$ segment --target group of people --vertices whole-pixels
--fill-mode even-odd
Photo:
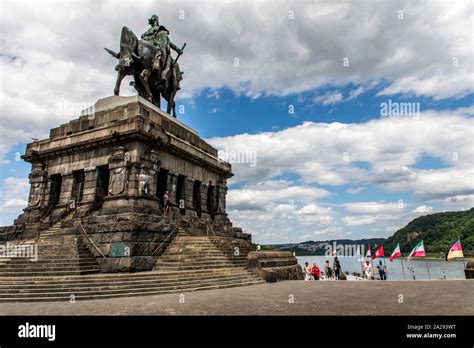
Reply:
[[[374,277],[372,265],[368,259],[363,266],[362,269],[363,277],[369,280],[375,279],[374,278]],[[381,261],[380,259],[376,267],[376,270],[380,277],[380,280],[387,280],[387,269],[386,265],[382,263],[382,259]]]
[[[323,273],[315,262],[311,267],[308,262],[305,262],[304,271],[305,280],[310,281],[310,280],[331,279],[341,280],[346,279],[341,267],[339,259],[335,256],[332,267],[330,264],[330,260],[326,260]]]
[[[335,257],[332,266],[329,260],[326,259],[324,269],[321,271],[317,264],[314,262],[312,266],[307,262],[306,262],[303,270],[305,279],[305,281],[326,279],[343,280],[347,279],[345,274],[342,270],[340,262],[338,258],[339,257]],[[368,259],[362,267],[362,277],[368,280],[374,279],[374,271],[371,263]],[[376,267],[376,271],[379,275],[381,280],[387,280],[387,268],[385,264],[380,259]],[[361,273],[353,273],[354,276],[361,276]]]

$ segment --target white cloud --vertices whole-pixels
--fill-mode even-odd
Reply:
[[[180,59],[180,64],[185,73],[178,99],[192,97],[205,88],[215,91],[226,86],[236,93],[251,96],[296,94],[326,86],[341,86],[351,83],[354,87],[347,99],[358,97],[373,81],[385,81],[389,84],[380,94],[409,93],[440,98],[459,97],[473,91],[472,57],[473,45],[471,26],[473,3],[468,1],[447,2],[411,1],[376,2],[305,2],[291,4],[296,17],[289,19],[287,3],[249,2],[219,3],[215,2],[168,3],[158,8],[161,23],[171,30],[171,40],[180,45],[187,43],[184,55]],[[36,0],[34,4],[26,2],[3,2],[0,20],[2,28],[0,65],[2,89],[0,94],[1,106],[1,127],[0,158],[15,144],[47,136],[49,129],[68,120],[70,115],[56,114],[57,104],[63,102],[74,105],[93,102],[112,93],[115,77],[115,60],[104,51],[103,46],[118,50],[121,26],[126,25],[139,35],[147,29],[147,18],[157,10],[156,1],[142,2],[138,7],[134,1],[122,1],[118,6],[115,1],[45,2]],[[124,94],[136,94],[125,80],[122,87]],[[336,92],[327,99],[326,103],[338,101],[343,97]],[[397,19],[399,9],[404,9],[404,20]],[[342,66],[343,57],[349,59],[349,67]],[[208,97],[217,98],[217,93],[211,92]],[[234,65],[235,58],[239,58],[239,67]],[[338,177],[327,180],[344,180]],[[35,18],[27,22],[23,18]]]
[[[385,229],[383,227],[386,222],[400,221],[403,216],[399,213],[400,214],[394,213],[390,213],[386,214],[362,215],[348,215],[341,219],[344,224],[348,226],[360,226],[377,224],[377,227],[381,230]]]
[[[398,203],[382,202],[356,202],[354,203],[348,203],[344,204],[345,209],[349,212],[354,213],[368,214],[387,213],[399,213],[403,211],[403,206]]]
[[[346,190],[347,193],[354,194],[358,194],[366,190],[366,188],[364,187],[353,187],[355,188],[350,188]]]
[[[425,205],[421,205],[417,207],[417,208],[412,211],[412,213],[419,214],[429,214],[433,212],[433,207]]]
[[[227,200],[230,209],[262,209],[270,202],[279,202],[289,203],[309,201],[329,196],[330,194],[327,190],[311,187],[303,187],[296,185],[289,186],[292,183],[282,180],[268,180],[270,181],[263,182],[237,189],[230,190]]]
[[[371,216],[347,216],[342,219],[342,222],[349,226],[358,226],[374,224],[377,220],[375,217]]]
[[[323,104],[321,105],[326,105],[335,104],[342,101],[343,99],[343,95],[339,92],[326,92],[325,94],[318,96],[314,97],[314,101]]]
[[[0,226],[11,225],[14,219],[15,219],[22,213],[22,209],[27,207],[27,201],[21,197],[27,198],[28,196],[30,186],[27,179],[14,177],[6,177],[1,184],[0,201],[0,210],[3,214],[0,214]]]
[[[208,139],[218,149],[232,148],[237,143],[241,149],[258,153],[258,163],[255,167],[234,163],[235,181],[248,183],[264,181],[287,172],[292,172],[298,174],[303,183],[335,186],[349,184],[356,186],[376,184],[385,189],[400,192],[415,192],[417,199],[428,200],[473,193],[472,159],[474,158],[474,147],[472,142],[466,140],[472,138],[474,108],[451,111],[426,111],[415,117],[391,117],[372,120],[366,123],[352,124],[332,123],[328,124],[307,122],[301,125],[280,131],[240,135]],[[427,155],[438,159],[448,167],[430,170],[416,168],[417,161]]]

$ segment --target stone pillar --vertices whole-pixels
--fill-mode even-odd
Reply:
[[[156,150],[151,149],[146,152],[144,156],[141,157],[140,172],[138,180],[139,182],[139,190],[138,195],[141,195],[156,198],[157,179],[157,173],[160,167],[159,154]]]
[[[122,195],[126,193],[126,188],[128,179],[128,175],[130,166],[130,155],[127,150],[124,146],[117,147],[112,155],[109,159],[109,168],[110,172],[109,187],[109,196],[115,196]]]
[[[62,178],[60,196],[58,206],[67,206],[71,197],[74,179],[72,173],[69,174],[63,175],[62,174]]]
[[[195,208],[193,205],[193,191],[195,179],[191,178],[186,178],[185,183],[185,204],[187,209],[190,209],[195,210]]]
[[[172,204],[176,206],[178,202],[177,201],[177,196],[176,198],[177,190],[177,185],[178,173],[171,171],[170,170],[167,174],[167,190],[169,193],[169,197],[171,201]]]
[[[208,211],[207,203],[208,191],[208,185],[204,183],[202,183],[201,186],[201,211],[207,213]]]
[[[226,211],[226,196],[228,188],[226,182],[226,180],[221,180],[219,184],[218,186],[217,184],[217,209],[218,213],[225,213]]]
[[[82,202],[87,203],[85,202],[90,203],[94,201],[95,197],[97,180],[97,171],[95,167],[86,167],[88,168],[84,168],[84,186],[82,198]]]
[[[48,174],[44,169],[44,164],[40,163],[33,164],[31,173],[29,175],[30,191],[28,199],[28,209],[31,210],[36,209],[40,209],[46,205],[47,186]]]

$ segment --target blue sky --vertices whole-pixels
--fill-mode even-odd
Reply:
[[[220,150],[221,157],[239,154],[245,161],[232,163],[235,176],[229,183],[228,210],[232,220],[261,243],[299,242],[312,239],[387,237],[417,216],[439,211],[468,209],[474,205],[474,130],[472,117],[474,109],[473,38],[469,29],[473,11],[472,2],[460,2],[350,1],[312,3],[235,1],[227,4],[210,2],[143,3],[137,8],[129,1],[105,2],[98,6],[87,0],[34,7],[27,4],[2,3],[1,22],[6,34],[1,38],[0,66],[1,76],[0,225],[9,225],[27,204],[29,164],[17,159],[32,138],[47,138],[49,129],[76,117],[80,110],[112,93],[115,60],[103,51],[103,47],[117,49],[120,27],[125,24],[138,34],[147,29],[147,17],[156,11],[170,32],[172,40],[180,46],[188,43],[179,64],[185,73],[177,103],[186,111],[177,116]],[[401,106],[404,102],[419,106],[419,113],[383,115],[381,105],[388,102]],[[33,14],[37,20],[28,26],[18,18]],[[126,80],[122,86],[122,95],[134,95]],[[65,32],[64,27],[82,30]]]

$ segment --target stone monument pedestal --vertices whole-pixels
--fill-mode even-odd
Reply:
[[[16,233],[31,235],[56,223],[83,239],[99,262],[104,272],[149,270],[153,268],[156,257],[162,254],[177,233],[202,234],[218,237],[218,246],[228,254],[238,244],[241,256],[245,256],[250,247],[251,236],[232,226],[225,210],[226,180],[232,176],[230,164],[218,159],[217,150],[200,138],[197,132],[139,96],[126,97],[112,96],[100,100],[92,107],[82,112],[80,117],[51,130],[49,138],[28,144],[24,160],[32,164],[32,171],[29,177],[31,186],[27,209],[15,222]],[[169,208],[164,207],[164,198],[166,191],[170,201]],[[3,227],[0,232],[12,231]]]

